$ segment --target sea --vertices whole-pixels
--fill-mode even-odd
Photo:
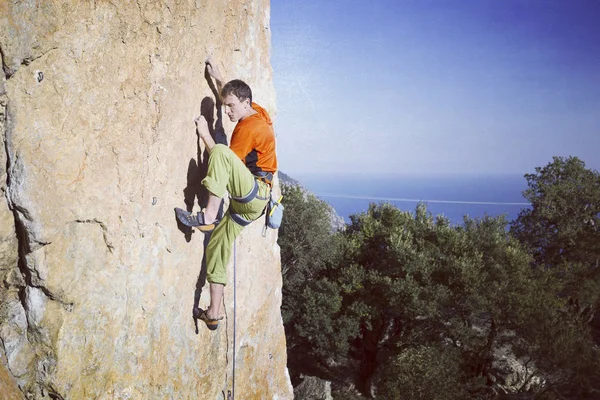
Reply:
[[[504,215],[509,222],[517,218],[522,210],[531,207],[521,194],[527,187],[527,183],[523,175],[515,174],[454,174],[410,175],[324,174],[320,175],[308,174],[293,175],[303,186],[322,200],[330,204],[346,222],[350,223],[350,215],[366,211],[370,203],[392,203],[401,210],[414,212],[420,202],[425,203],[429,212],[435,215],[441,214],[448,218],[453,225],[462,225],[465,216],[480,218],[486,215],[495,216]]]

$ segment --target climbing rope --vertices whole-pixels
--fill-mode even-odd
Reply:
[[[232,391],[228,391],[228,400],[235,400],[235,377],[236,355],[236,307],[237,309],[236,300],[236,284],[237,280],[236,275],[236,243],[234,240],[233,251],[233,287],[234,291],[233,296],[234,296],[233,319],[233,338],[232,377]]]

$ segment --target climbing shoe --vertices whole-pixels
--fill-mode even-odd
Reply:
[[[200,320],[204,322],[209,330],[214,330],[218,329],[219,321],[223,319],[224,317],[222,316],[216,319],[209,318],[207,314],[206,310],[199,309],[195,309],[194,312],[195,316]]]
[[[178,220],[183,224],[189,227],[192,227],[204,232],[211,232],[216,226],[219,222],[218,218],[213,223],[207,224],[204,221],[204,214],[202,210],[195,215],[187,211],[180,208],[175,208],[176,215]]]

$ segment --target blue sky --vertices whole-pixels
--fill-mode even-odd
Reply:
[[[289,174],[324,173],[428,173],[527,173],[550,162],[553,156],[573,155],[583,159],[588,167],[600,170],[600,18],[600,0],[462,0],[458,1],[400,0],[272,0],[271,6],[272,62],[277,100],[276,126],[280,169]]]

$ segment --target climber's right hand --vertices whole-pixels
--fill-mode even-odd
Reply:
[[[208,124],[204,116],[200,115],[194,119],[194,121],[196,125],[196,130],[198,135],[202,138],[210,137],[210,132],[208,126]]]

